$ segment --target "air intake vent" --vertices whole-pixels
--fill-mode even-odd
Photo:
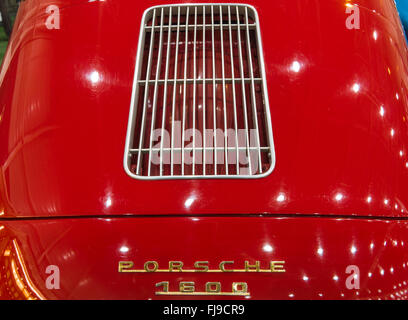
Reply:
[[[273,169],[275,161],[271,123],[258,19],[255,9],[245,5],[174,5],[149,8],[144,14],[139,42],[127,136],[124,166],[129,175],[138,179],[257,178],[268,175]]]

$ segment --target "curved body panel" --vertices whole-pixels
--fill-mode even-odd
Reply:
[[[293,1],[276,4],[263,1],[249,1],[259,12],[276,153],[276,166],[274,172],[266,178],[255,181],[239,180],[136,181],[128,177],[121,166],[124,148],[140,22],[143,13],[148,7],[171,2],[148,1],[141,6],[139,2],[123,0],[99,2],[63,2],[60,11],[60,29],[46,29],[46,2],[32,1],[22,4],[0,76],[1,86],[0,102],[1,114],[0,131],[1,199],[6,217],[94,215],[99,214],[244,214],[307,213],[386,216],[406,216],[407,160],[407,51],[401,26],[392,1],[360,1],[361,30],[350,30],[345,27],[347,16],[344,3],[336,1]],[[295,60],[301,65],[297,73],[290,69]],[[92,82],[91,74],[98,73],[98,81]],[[184,204],[190,199],[194,200],[188,208]],[[342,201],[335,201],[338,194],[342,194]],[[285,201],[277,201],[280,195],[284,195]]]
[[[0,74],[0,299],[69,299],[104,298],[143,299],[184,297],[174,293],[180,282],[194,282],[197,291],[202,292],[207,283],[220,282],[220,292],[246,293],[233,298],[274,299],[343,299],[406,299],[408,259],[407,251],[408,185],[408,56],[403,30],[393,1],[357,0],[353,2],[359,10],[360,28],[351,30],[346,27],[348,2],[333,0],[247,1],[258,11],[276,158],[274,171],[265,178],[251,180],[219,179],[144,181],[130,178],[122,166],[140,26],[143,13],[151,6],[185,3],[181,1],[133,1],[32,0],[22,2]],[[207,262],[213,272],[117,272],[122,261],[126,270],[144,270],[144,264],[152,268],[170,268],[169,260],[191,269],[196,262]],[[59,266],[62,286],[57,290],[47,288],[48,266]],[[58,29],[47,29],[48,5],[58,5],[61,25]],[[359,266],[360,289],[347,289],[348,266]],[[278,272],[242,272],[246,262],[271,270],[271,261],[276,263]],[[219,271],[223,261],[225,268],[238,268],[236,272]],[[167,286],[166,281],[171,295],[155,294]],[[211,298],[232,298],[228,295],[212,294]],[[218,290],[218,285],[211,284],[208,290]],[[187,298],[203,298],[199,294]]]
[[[92,299],[196,299],[200,298],[243,299],[407,299],[408,253],[406,249],[408,243],[407,222],[322,218],[211,217],[199,218],[139,218],[41,220],[4,222],[0,235],[1,257],[1,275],[0,290],[3,298]],[[247,283],[246,295],[198,295],[204,292],[208,282],[218,282],[222,293],[232,293],[232,283]],[[159,265],[155,272],[135,273],[118,272],[119,261],[133,262],[134,266],[128,270],[144,270],[144,264],[149,261],[148,269],[154,269],[153,261]],[[45,273],[49,266],[59,266],[60,289],[47,289],[46,282],[51,273]],[[349,265],[359,267],[359,290],[347,288],[346,283],[351,274],[345,272]],[[254,267],[258,260],[260,270],[268,270],[270,261],[281,261],[283,267],[275,270],[284,272],[256,272]],[[182,296],[179,289],[180,282],[194,282],[195,293]],[[224,261],[225,272],[204,272],[193,266],[198,260],[210,270],[219,270],[220,263]],[[184,263],[182,269],[190,272],[160,272],[168,269],[171,261]],[[163,295],[164,288],[155,284],[169,282],[169,295]],[[23,289],[19,289],[14,274],[21,278]],[[246,260],[251,267],[252,272],[243,272]],[[26,273],[21,266],[26,264]]]

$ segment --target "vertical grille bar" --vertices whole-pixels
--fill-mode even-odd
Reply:
[[[152,112],[151,119],[150,136],[149,147],[148,176],[152,175],[151,174],[152,152],[153,134],[155,125],[156,115],[157,100],[158,86],[158,82],[160,74],[161,68],[162,49],[163,45],[163,30],[164,14],[164,10],[162,7],[161,12],[160,30],[159,45],[159,50],[157,59],[156,74],[154,86],[154,94]]]
[[[207,175],[206,174],[206,44],[206,8],[207,7],[203,6],[203,58],[203,68],[202,72],[203,76],[203,100],[202,98],[203,104],[203,135],[202,133],[203,139],[203,176]]]
[[[172,7],[170,7],[169,10],[169,16],[168,37],[167,45],[166,66],[165,75],[164,96],[162,122],[161,138],[160,149],[160,176],[164,175],[163,174],[163,149],[165,124],[166,114],[167,100],[168,80],[169,66],[171,42],[171,38],[172,18]]]
[[[253,120],[256,132],[256,142],[257,146],[256,146],[258,154],[258,158],[259,170],[261,174],[262,172],[262,163],[260,147],[260,142],[258,122],[257,115],[257,111],[255,94],[255,90],[252,59],[250,40],[249,26],[248,13],[247,7],[245,7],[245,14],[246,32],[247,42],[246,40],[247,48],[247,55],[249,62],[248,61],[249,66],[249,70],[251,82],[251,98],[253,110]]]
[[[243,60],[242,53],[241,30],[239,10],[239,6],[236,6],[236,15],[238,27],[238,33],[237,31],[238,41],[238,46],[240,65],[239,64],[240,69],[242,90],[242,99],[244,115],[245,135],[246,144],[247,150],[247,156],[249,167],[249,171],[251,175],[252,173],[251,157],[249,137],[248,122],[247,107],[246,100],[244,74]]]
[[[235,80],[234,60],[233,53],[232,31],[231,14],[231,6],[228,6],[228,14],[229,30],[230,48],[231,70],[232,85],[233,97],[234,117],[235,131],[235,135],[236,157],[236,174],[239,175],[239,150],[238,145],[239,147],[238,138],[238,132],[237,111],[236,101]]]
[[[258,18],[254,7],[238,4],[182,4],[154,7],[146,11],[143,18],[137,58],[124,160],[125,169],[130,176],[141,179],[223,178],[255,178],[267,176],[273,169],[275,161],[271,123]]]
[[[175,62],[173,88],[173,97],[172,112],[171,125],[172,129],[171,138],[171,176],[175,175],[174,174],[174,132],[175,116],[176,94],[176,85],[178,61],[179,44],[180,28],[181,9],[182,8],[178,7],[177,31],[176,40],[176,47]]]
[[[189,11],[190,7],[187,7],[186,21],[185,30],[185,53],[184,74],[184,80],[183,101],[183,110],[182,131],[182,138],[181,142],[182,150],[182,154],[181,171],[183,176],[184,174],[184,166],[185,162],[184,160],[185,156],[184,145],[185,134],[186,110],[186,100],[187,80],[187,76],[188,48],[188,37],[189,29],[188,31]]]
[[[137,156],[138,157],[137,162],[137,166],[136,173],[140,175],[140,166],[142,150],[142,146],[144,137],[143,133],[145,124],[146,108],[147,99],[148,99],[149,86],[145,86],[144,94],[143,111],[140,134],[139,139],[139,146]],[[149,53],[147,70],[146,77],[146,81],[149,81],[152,62],[152,57],[154,42],[154,34],[155,34],[152,30],[151,35],[151,37]],[[156,9],[154,9],[153,16],[152,24],[152,28],[154,28],[155,24],[156,16]]]
[[[219,12],[220,18],[220,34],[221,50],[221,54],[222,64],[221,62],[222,76],[223,101],[224,119],[224,139],[225,161],[225,167],[226,175],[228,175],[228,146],[227,135],[228,137],[227,131],[228,133],[227,126],[227,116],[226,103],[225,82],[225,74],[224,53],[224,49],[223,28],[223,19],[222,6],[219,6],[220,14]]]
[[[194,34],[194,42],[193,57],[194,55],[193,61],[194,65],[193,70],[194,75],[193,94],[193,149],[192,170],[192,174],[195,175],[195,154],[196,156],[195,150],[196,152],[195,143],[196,143],[195,138],[195,127],[196,107],[196,80],[197,76],[196,71],[196,51],[197,31],[197,7],[195,7],[195,13]]]
[[[214,145],[214,151],[213,155],[214,159],[214,175],[217,175],[217,154],[218,156],[217,149],[218,145],[217,144],[217,137],[216,132],[217,134],[216,114],[217,110],[216,109],[216,85],[215,78],[216,80],[215,63],[215,46],[214,25],[214,6],[211,6],[212,36],[212,67],[213,89],[213,94],[212,98],[213,102],[213,123]]]

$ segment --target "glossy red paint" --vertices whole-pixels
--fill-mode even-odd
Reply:
[[[127,177],[122,164],[136,52],[142,14],[150,6],[178,1],[92,1],[61,2],[60,30],[48,30],[45,25],[47,0],[23,2],[0,75],[1,86],[0,97],[1,118],[0,127],[1,199],[6,217],[93,215],[98,214],[244,214],[307,213],[386,216],[406,216],[408,180],[407,157],[407,49],[400,24],[392,1],[356,1],[361,7],[361,30],[348,30],[345,26],[345,1],[297,1],[285,2],[249,1],[259,11],[277,161],[275,170],[267,178],[254,181],[243,180],[138,181]],[[93,83],[90,79],[91,72],[99,72],[99,82]],[[290,70],[294,60],[300,63],[299,73]],[[195,199],[189,207],[184,206],[188,199]],[[279,195],[284,195],[284,201],[278,201]]]
[[[0,231],[1,260],[1,276],[0,289],[2,298],[26,298],[15,282],[11,266],[13,259],[17,268],[17,273],[26,282],[15,249],[16,245],[26,266],[34,290],[28,290],[33,299],[37,294],[49,299],[146,299],[187,298],[180,296],[155,296],[157,282],[170,281],[170,291],[177,291],[179,281],[195,281],[197,291],[203,291],[206,281],[221,282],[222,291],[231,291],[232,282],[247,282],[250,297],[233,297],[239,299],[390,299],[407,298],[408,286],[408,222],[320,218],[282,218],[260,217],[243,218],[229,217],[197,217],[193,218],[153,218],[73,219],[5,222],[1,224],[5,228]],[[192,268],[195,261],[209,261],[211,269],[216,269],[221,261],[234,261],[235,268],[243,268],[245,260],[253,264],[259,260],[263,269],[269,260],[285,260],[286,273],[118,273],[118,262],[123,260],[134,261],[136,267],[142,269],[145,261],[156,260],[161,270],[167,268],[170,260],[182,261],[186,268]],[[44,272],[49,265],[59,265],[61,281],[59,290],[48,290],[45,285],[48,275]],[[357,265],[360,269],[360,290],[347,290],[345,283],[348,276],[345,269],[349,265]],[[230,297],[208,296],[212,298],[232,299]],[[10,250],[9,255],[4,257],[5,250]],[[200,296],[187,296],[192,300]]]
[[[0,73],[0,223],[1,277],[10,265],[4,247],[17,244],[33,283],[45,298],[154,298],[154,283],[164,280],[155,275],[141,277],[117,273],[117,260],[127,258],[118,251],[123,244],[130,248],[129,257],[141,262],[155,258],[162,264],[169,260],[183,260],[186,264],[207,259],[213,263],[229,259],[239,262],[279,257],[287,262],[287,273],[270,276],[252,274],[238,277],[249,282],[252,298],[319,298],[371,298],[405,298],[407,288],[406,219],[408,212],[407,47],[393,1],[358,0],[351,2],[360,6],[361,30],[348,30],[345,26],[347,1],[327,0],[262,1],[248,0],[258,11],[261,27],[276,155],[276,167],[270,176],[257,180],[218,180],[140,181],[129,178],[122,166],[136,52],[142,14],[149,6],[185,2],[120,0],[92,1],[23,1]],[[57,263],[64,274],[60,291],[45,290],[45,267]],[[345,267],[351,264],[359,265],[362,275],[360,294],[345,289]],[[60,5],[60,30],[48,30],[45,25],[48,4]],[[12,286],[1,280],[0,298],[25,298],[10,291]],[[169,276],[170,281],[191,280],[203,283],[212,276]],[[213,279],[229,283],[236,279],[232,276],[224,274]],[[274,250],[269,253],[262,249],[267,242]],[[95,83],[90,76],[96,71],[99,78]],[[291,68],[295,61],[300,65],[299,70]],[[316,253],[321,244],[324,256]],[[168,218],[146,216],[174,215]],[[353,244],[357,251],[350,253]]]

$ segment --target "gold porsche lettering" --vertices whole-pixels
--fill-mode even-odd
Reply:
[[[232,292],[238,294],[244,294],[248,292],[248,286],[246,282],[234,282],[232,285]]]
[[[157,271],[158,267],[158,263],[155,261],[147,261],[144,265],[144,270],[147,272],[153,272]]]
[[[269,263],[258,261],[245,261],[243,265],[239,264],[234,261],[222,261],[218,264],[218,268],[210,268],[210,264],[209,261],[195,261],[192,268],[185,267],[183,261],[168,261],[168,269],[162,269],[157,261],[146,261],[143,266],[143,268],[134,268],[135,265],[133,261],[119,261],[118,270],[119,273],[142,273],[147,272],[151,273],[158,272],[165,273],[178,272],[183,273],[204,272],[219,273],[230,272],[243,273],[247,272],[256,273],[282,273],[286,272],[285,267],[285,261],[269,261]]]
[[[179,291],[181,292],[185,292],[190,293],[195,291],[195,284],[194,282],[190,282],[182,281],[179,285]]]
[[[168,268],[161,268],[157,261],[146,261],[141,269],[136,267],[134,261],[119,261],[118,270],[119,273],[208,273],[282,273],[286,272],[285,267],[285,261],[278,260],[274,261],[251,261],[237,262],[232,260],[220,261],[217,266],[211,268],[210,261],[195,261],[191,267],[185,265],[183,261],[178,261],[172,260],[167,262]],[[232,282],[232,286],[228,284],[230,290],[223,291],[225,285],[220,282],[206,282],[204,286],[202,284],[198,285],[193,281],[181,281],[177,283],[170,283],[170,281],[162,281],[154,284],[156,288],[155,295],[188,295],[209,296],[213,295],[234,296],[250,296],[248,285],[246,282]]]
[[[160,291],[163,294],[165,294],[169,292],[169,282],[167,281],[161,281],[163,282],[156,283],[155,285],[156,287],[160,287],[164,288]],[[156,293],[157,295],[157,292]]]
[[[181,295],[190,295],[209,296],[213,295],[234,296],[246,296],[250,295],[248,290],[248,286],[246,282],[233,282],[232,285],[231,291],[222,291],[222,286],[220,282],[208,282],[206,283],[203,291],[197,291],[195,282],[191,281],[188,282],[186,281],[179,282],[179,290],[174,291],[170,291],[170,281],[161,281],[163,282],[156,283],[154,287],[158,288],[155,294],[158,295],[170,295],[174,296]],[[200,288],[197,289],[200,290]]]
[[[285,261],[271,261],[270,264],[270,268],[272,272],[285,272],[284,265]]]
[[[234,264],[234,261],[222,261],[219,265],[220,270],[223,272],[233,272],[233,270],[229,270],[225,269],[225,265],[228,264]]]
[[[259,272],[260,268],[260,262],[258,261],[256,261],[255,265],[252,265],[248,262],[250,261],[245,261],[245,271],[248,272]]]
[[[196,261],[194,264],[195,269],[196,267],[196,272],[208,272],[209,268],[208,266],[209,262],[207,261]]]
[[[127,272],[123,270],[131,269],[134,265],[135,264],[131,261],[121,261],[119,262],[118,271],[119,273],[123,272]]]
[[[218,293],[221,292],[221,283],[219,282],[207,282],[206,285],[206,292]]]
[[[183,262],[179,261],[169,261],[169,271],[171,272],[175,271],[182,272],[183,264]]]

